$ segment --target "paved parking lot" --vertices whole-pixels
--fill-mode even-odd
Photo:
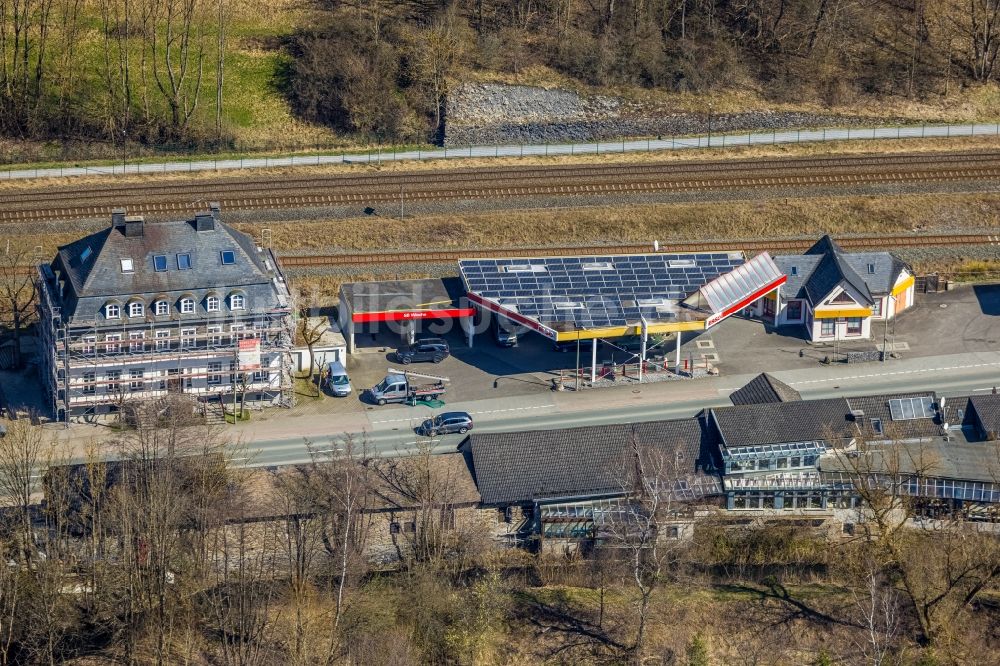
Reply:
[[[882,342],[883,333],[902,359],[995,350],[1000,342],[1000,285],[963,286],[950,292],[918,295],[917,304],[884,329],[882,323],[873,324],[873,339],[835,345],[809,343],[799,327],[774,328],[754,320],[731,318],[706,333],[684,335],[681,358],[698,363],[706,358],[717,366],[723,376],[821,367],[823,359],[851,349],[867,349]],[[560,370],[574,371],[578,359],[574,349],[564,353],[554,351],[552,342],[534,333],[521,334],[517,348],[498,348],[489,333],[477,335],[471,350],[457,328],[439,334],[451,345],[452,355],[439,364],[421,363],[410,365],[410,371],[450,377],[449,391],[444,398],[447,403],[527,396],[548,392]],[[373,407],[358,400],[361,391],[380,382],[389,367],[400,367],[392,353],[399,343],[399,337],[388,332],[373,338],[367,334],[358,353],[349,358],[348,368],[356,393],[347,400],[326,396],[320,400],[301,399],[294,412],[339,414],[396,413],[400,415],[413,409],[399,405]],[[599,363],[613,358],[620,363],[630,355],[603,345],[598,352]],[[585,374],[591,359],[590,342],[581,343],[580,364]],[[667,340],[658,353],[673,358],[674,340]]]

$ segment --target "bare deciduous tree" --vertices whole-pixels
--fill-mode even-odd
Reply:
[[[36,295],[34,277],[34,267],[38,262],[38,248],[11,247],[9,239],[0,258],[0,315],[5,323],[9,323],[14,337],[14,367],[22,367],[21,335],[25,325],[32,320]]]

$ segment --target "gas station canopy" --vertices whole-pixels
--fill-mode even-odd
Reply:
[[[449,280],[435,279],[350,283],[342,284],[340,291],[340,304],[350,315],[350,322],[359,323],[418,320],[437,318],[444,319],[473,316],[475,312],[465,301],[462,285],[453,278]]]
[[[573,257],[471,259],[459,261],[461,277],[470,301],[557,341],[621,336],[640,332],[644,322],[648,333],[704,330],[746,307],[762,296],[779,287],[787,279],[766,252],[746,261],[742,252],[715,252],[711,253],[667,253]]]

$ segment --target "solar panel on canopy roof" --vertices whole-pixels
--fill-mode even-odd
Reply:
[[[710,281],[744,263],[744,256],[738,252],[683,254],[674,253],[570,257],[475,259],[459,261],[460,271],[469,292],[545,323],[571,323],[578,327],[620,326],[634,324],[642,317],[649,321],[676,319],[679,302]]]

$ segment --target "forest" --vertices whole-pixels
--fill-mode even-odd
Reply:
[[[676,458],[660,449],[626,451],[622,468],[638,471],[620,516],[609,520],[598,548],[539,548],[539,544],[511,542],[497,509],[478,507],[462,455],[430,455],[430,448],[402,458],[373,455],[363,440],[344,437],[327,442],[307,442],[312,462],[276,471],[242,466],[246,453],[218,429],[189,416],[190,407],[179,400],[132,403],[105,446],[90,446],[82,463],[48,444],[42,430],[24,419],[6,423],[7,435],[0,439],[0,546],[7,566],[0,567],[0,664],[354,665],[461,664],[816,664],[974,664],[998,649],[1000,545],[993,533],[968,523],[913,529],[907,502],[893,492],[861,480],[855,489],[868,506],[869,520],[840,535],[816,528],[810,520],[729,520],[710,510],[688,510],[664,492]],[[676,538],[670,526],[684,525],[685,538]],[[37,503],[40,477],[45,502]]]
[[[223,147],[307,130],[326,139],[428,142],[438,136],[449,89],[465,80],[539,81],[591,90],[647,90],[658,94],[753,95],[761,104],[814,105],[844,109],[867,100],[885,100],[890,108],[912,101],[947,105],[954,96],[993,85],[1000,39],[1000,0],[487,0],[310,0],[305,3],[216,0],[0,0],[0,135],[16,140],[129,140],[144,145],[193,144]]]

